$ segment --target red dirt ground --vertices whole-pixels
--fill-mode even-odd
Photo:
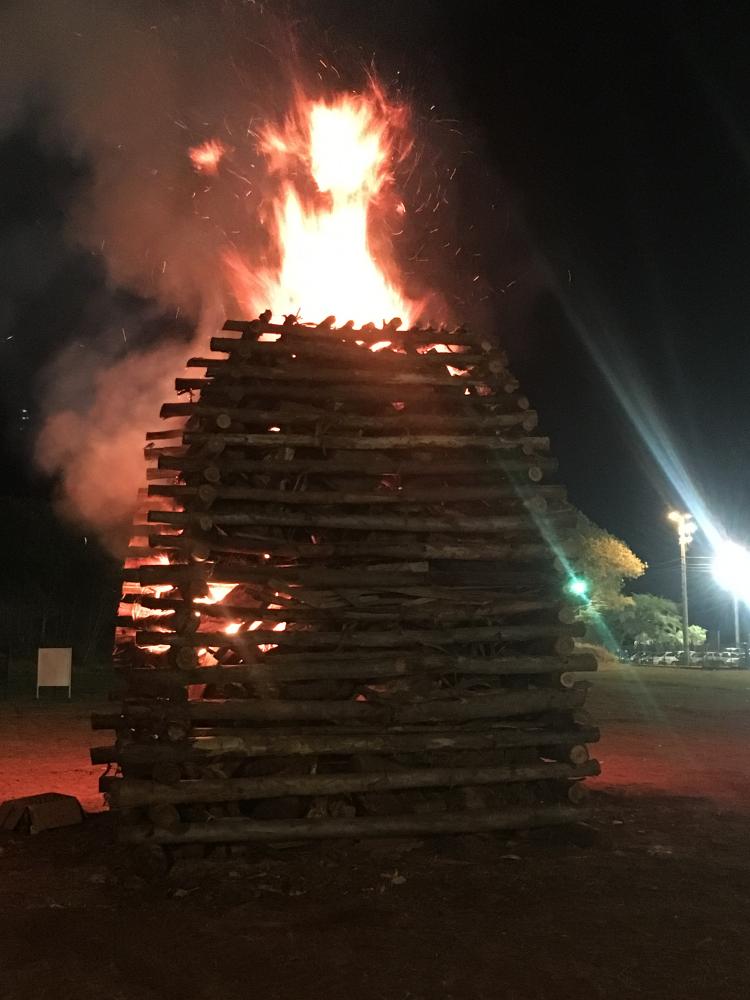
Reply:
[[[564,1000],[581,997],[745,1000],[750,994],[748,821],[750,814],[750,674],[621,667],[600,674],[590,700],[590,712],[601,722],[604,736],[597,752],[605,772],[595,783],[595,819],[589,826],[513,837],[494,836],[258,850],[250,856],[196,865],[185,861],[147,879],[133,873],[130,857],[112,845],[109,815],[89,818],[84,826],[25,838],[6,835],[0,839],[0,996],[12,1000],[59,998],[129,1000],[231,1000],[258,995],[266,1000],[438,1000]],[[93,808],[98,770],[87,766],[89,706],[11,706],[0,705],[0,798],[48,790],[69,791]],[[46,760],[35,761],[42,738],[47,749]]]

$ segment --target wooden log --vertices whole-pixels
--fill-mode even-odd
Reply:
[[[297,323],[273,323],[268,320],[226,320],[223,331],[242,333],[243,337],[236,339],[235,343],[240,343],[243,338],[255,340],[263,334],[270,334],[288,341],[341,341],[355,343],[360,342],[367,347],[387,339],[414,348],[435,344],[452,344],[476,347],[484,351],[497,350],[497,342],[483,334],[462,327],[437,329],[415,327],[407,329],[400,327],[385,326],[380,329],[371,324],[363,328],[354,328],[353,324],[328,325]]]
[[[152,777],[155,787],[177,785],[180,781],[182,777],[182,770],[178,762],[163,760],[155,762],[152,766]],[[153,799],[154,803],[160,801],[159,799]]]
[[[306,362],[302,359],[285,364],[254,364],[250,362],[194,357],[187,360],[186,368],[204,368],[208,377],[219,378],[239,378],[286,383],[302,382],[323,385],[344,383],[348,386],[374,383],[380,386],[416,386],[420,387],[449,386],[455,383],[465,386],[497,385],[504,391],[513,391],[518,387],[515,378],[507,371],[469,371],[454,375],[445,370],[424,371],[396,368],[390,365],[354,368],[347,366],[327,368],[312,361]],[[450,357],[446,355],[445,365],[450,363]]]
[[[276,775],[255,778],[201,779],[186,781],[170,786],[139,779],[116,779],[109,787],[109,799],[115,807],[139,807],[152,805],[221,802],[274,798],[288,796],[345,795],[373,791],[388,791],[421,788],[457,787],[554,780],[572,780],[600,774],[598,762],[591,760],[580,766],[563,763],[543,763],[531,765],[510,766],[401,768],[388,771],[386,763],[382,770],[353,773]]]
[[[566,797],[569,802],[576,806],[582,805],[587,799],[589,795],[589,790],[581,781],[574,781],[566,788]]]
[[[147,813],[149,819],[159,831],[170,832],[176,831],[181,826],[181,818],[178,810],[174,805],[156,799],[149,807]]]
[[[180,743],[151,742],[92,748],[90,754],[92,765],[119,764],[126,766],[154,766],[160,763],[176,764],[260,757],[335,756],[351,754],[394,754],[451,752],[457,750],[497,750],[540,747],[540,755],[579,764],[588,760],[588,753],[569,757],[567,750],[599,741],[599,730],[594,727],[556,730],[505,724],[499,728],[432,730],[425,732],[346,732],[317,728],[231,730],[227,732],[214,731],[211,736],[199,736]]]
[[[157,511],[148,512],[148,523],[153,524],[169,524],[179,526],[196,525],[203,531],[210,531],[214,526],[227,527],[272,526],[321,528],[386,532],[391,531],[410,533],[434,533],[499,534],[506,533],[539,535],[539,526],[529,514],[473,516],[451,513],[440,517],[390,513],[377,515],[349,514],[330,514],[316,510],[309,512],[264,511],[258,512],[251,510],[236,513],[176,511]],[[572,530],[578,521],[575,511],[554,511],[544,514],[541,519],[544,526],[558,530]]]
[[[183,427],[171,429],[170,430],[150,431],[146,433],[146,441],[162,440],[181,439],[183,431]]]
[[[146,468],[146,481],[151,482],[159,481],[166,482],[175,482],[178,477],[178,473],[166,469],[162,470],[158,468]]]
[[[508,570],[487,562],[471,562],[449,568],[433,567],[426,561],[337,568],[319,567],[276,566],[260,559],[256,565],[247,568],[230,562],[206,565],[181,563],[140,565],[123,570],[123,581],[145,586],[164,585],[180,585],[190,581],[221,584],[261,584],[280,591],[283,587],[339,588],[365,591],[375,589],[448,587],[458,592],[462,587],[495,592],[504,587],[510,590],[538,590],[557,581],[551,566],[542,565]],[[485,596],[483,602],[493,600],[491,596]],[[499,594],[496,600],[504,600],[503,594]]]
[[[522,726],[506,723],[496,728],[435,730],[413,732],[385,732],[369,731],[343,732],[339,729],[303,728],[232,730],[193,738],[179,743],[151,742],[92,748],[90,754],[92,764],[120,764],[126,766],[153,766],[159,763],[175,764],[255,757],[337,756],[351,754],[394,754],[451,752],[457,750],[500,750],[518,748],[540,748],[540,755],[577,764],[585,763],[589,754],[571,753],[574,749],[599,740],[599,730],[592,726],[557,730],[535,726]]]
[[[323,358],[336,363],[366,365],[371,361],[375,364],[450,364],[452,358],[458,367],[474,364],[497,364],[507,369],[507,355],[496,346],[484,348],[475,342],[471,343],[464,338],[460,343],[449,345],[460,349],[455,351],[423,350],[433,344],[443,345],[441,340],[411,341],[401,335],[381,337],[381,341],[390,339],[391,347],[372,353],[368,345],[376,342],[371,340],[359,344],[353,339],[339,337],[335,333],[324,336],[287,332],[278,341],[268,342],[243,338],[211,337],[210,348],[212,352],[228,354],[234,359],[249,359],[264,360],[295,355],[306,360]],[[402,346],[408,342],[413,349],[405,354]],[[418,346],[423,348],[422,352],[415,351]],[[490,345],[486,339],[483,344]]]
[[[280,396],[287,402],[310,402],[319,404],[321,396],[321,387],[292,383],[285,383],[281,393],[278,382],[264,382],[233,375],[219,381],[204,377],[182,377],[175,379],[175,388],[178,393],[200,391],[202,399],[215,401],[218,396],[238,402],[247,396],[256,399],[270,399],[278,403]],[[466,383],[454,378],[450,383],[433,386],[402,385],[393,387],[389,390],[382,386],[365,384],[351,385],[344,383],[326,386],[326,395],[331,402],[349,402],[360,403],[367,401],[381,404],[392,401],[406,402],[410,405],[430,403],[443,400],[464,404]],[[520,393],[491,390],[490,395],[479,397],[485,403],[511,411],[517,409],[529,409],[529,399]]]
[[[520,451],[525,454],[531,455],[549,450],[549,438],[523,436],[511,437],[496,435],[446,434],[434,433],[367,436],[357,435],[340,435],[335,433],[303,434],[267,432],[262,433],[220,432],[215,433],[184,431],[184,439],[187,444],[205,445],[217,442],[229,447],[258,447],[274,449],[293,447],[309,447],[319,449],[348,451],[383,451],[420,448],[487,450],[493,452]]]
[[[226,453],[215,459],[186,456],[159,456],[158,469],[179,472],[199,472],[204,474],[209,468],[217,471],[219,479],[224,475],[257,473],[269,476],[286,476],[299,473],[318,474],[327,476],[352,473],[369,474],[376,483],[386,476],[398,477],[402,482],[430,478],[446,479],[453,476],[472,476],[474,481],[479,477],[518,474],[527,478],[530,469],[538,469],[542,474],[557,471],[557,460],[544,456],[509,456],[491,452],[480,459],[453,458],[445,461],[441,458],[439,464],[396,454],[373,456],[354,453],[327,458],[281,457],[268,457],[261,459],[249,459]]]
[[[537,426],[538,419],[535,411],[529,410],[495,414],[458,414],[426,412],[417,412],[407,409],[399,413],[376,415],[364,415],[321,410],[312,413],[283,409],[265,411],[247,407],[225,406],[199,402],[195,403],[166,403],[161,408],[160,414],[163,419],[177,416],[207,418],[227,417],[230,422],[258,424],[264,426],[284,425],[286,431],[291,426],[329,426],[341,430],[376,430],[386,434],[390,431],[403,432],[408,428],[425,427],[434,430],[440,428],[456,433],[462,430],[486,431],[517,427],[530,432]],[[182,429],[171,431],[150,433],[161,437],[179,437],[182,433]]]
[[[431,490],[382,490],[378,492],[350,492],[335,490],[283,490],[261,489],[244,486],[189,486],[181,484],[148,487],[148,495],[200,500],[207,505],[220,501],[247,501],[288,505],[401,505],[416,504],[432,506],[453,502],[482,502],[503,501],[511,505],[536,504],[538,498],[564,503],[566,495],[563,487],[554,485],[525,488],[508,483],[491,486],[468,487],[437,487]]]
[[[147,825],[121,826],[117,834],[121,842],[174,844],[185,843],[233,843],[284,840],[381,837],[388,836],[432,835],[519,829],[582,822],[590,818],[589,811],[570,805],[553,805],[536,807],[516,808],[499,811],[467,810],[463,812],[408,814],[389,816],[288,820],[217,819],[211,822],[195,822],[182,825],[178,831],[154,830]]]
[[[265,657],[260,662],[222,667],[200,667],[192,672],[142,669],[129,671],[128,676],[182,684],[205,683],[218,684],[247,683],[259,680],[274,679],[278,682],[307,680],[396,678],[410,676],[449,674],[487,676],[541,676],[565,671],[592,672],[597,670],[597,660],[592,654],[580,654],[566,657],[554,656],[518,656],[486,657],[415,653],[410,656],[396,656],[378,657],[357,654],[356,658],[342,661],[327,659],[286,663],[283,656]]]
[[[276,631],[260,628],[251,632],[228,635],[224,632],[201,632],[179,635],[173,632],[153,631],[137,631],[136,645],[144,646],[161,644],[177,647],[211,647],[222,646],[233,649],[256,648],[258,644],[272,643],[284,648],[362,647],[387,649],[431,645],[439,647],[459,643],[490,642],[525,642],[542,638],[556,638],[560,636],[580,636],[584,629],[578,625],[532,623],[520,625],[515,624],[448,628],[444,629],[403,629],[385,632],[363,631]]]
[[[385,656],[358,651],[355,659],[348,653],[345,659],[334,658],[332,654],[308,654],[264,656],[259,662],[219,667],[198,667],[193,672],[144,669],[129,670],[129,675],[148,681],[151,676],[155,683],[196,684],[231,684],[267,680],[286,681],[394,678],[438,674],[445,674],[508,677],[529,675],[540,676],[567,671],[592,672],[597,669],[596,657],[586,653],[568,656],[453,656],[441,653],[426,654],[415,652],[408,655]]]
[[[199,547],[206,558],[229,554],[262,556],[267,553],[277,558],[306,559],[326,559],[376,557],[381,559],[402,558],[410,560],[468,561],[508,563],[550,562],[555,557],[550,547],[546,543],[503,542],[486,542],[482,544],[457,542],[433,542],[407,538],[392,544],[383,543],[379,539],[356,542],[323,541],[316,543],[285,541],[270,536],[248,537],[239,534],[220,538],[195,539],[188,535],[173,535],[150,533],[148,537],[150,555],[175,551],[192,552]],[[577,551],[573,540],[567,539],[563,548],[568,557]]]
[[[314,624],[330,629],[337,624],[391,624],[424,622],[436,625],[450,625],[491,624],[517,617],[525,618],[534,611],[557,612],[557,620],[570,625],[565,608],[560,609],[560,601],[516,598],[503,601],[492,601],[482,605],[454,605],[442,606],[433,602],[420,603],[413,607],[408,605],[394,606],[380,610],[354,610],[344,607],[334,607],[317,609],[305,607],[298,608],[264,609],[222,605],[212,611],[212,605],[197,612],[202,616],[227,621],[241,621],[287,622],[292,618],[295,625]],[[197,627],[199,622],[187,604],[185,609],[191,620],[176,620],[174,616],[161,616],[157,617],[118,615],[116,625],[127,628],[160,624],[181,632],[189,625]],[[241,628],[238,634],[245,634]]]
[[[564,740],[560,742],[549,746],[540,747],[540,752],[541,756],[562,762],[570,763],[579,766],[585,764],[590,758],[589,750],[584,742],[567,745]]]
[[[588,684],[580,683],[574,689],[561,691],[549,689],[513,691],[489,694],[465,692],[462,699],[427,701],[415,704],[390,702],[328,701],[237,700],[222,702],[191,702],[181,708],[183,715],[195,725],[241,722],[362,722],[397,727],[430,723],[509,718],[551,711],[571,711],[584,705]],[[110,713],[93,713],[92,729],[119,728],[159,718],[161,713],[156,707],[125,705],[121,715]]]

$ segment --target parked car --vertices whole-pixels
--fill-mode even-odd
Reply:
[[[732,666],[739,665],[743,658],[742,650],[736,647],[731,647],[723,650],[721,656],[724,663],[728,666]]]
[[[650,664],[653,658],[653,654],[640,651],[636,651],[629,656],[629,662],[636,664]]]
[[[704,669],[713,669],[720,668],[726,665],[722,657],[722,653],[718,651],[707,651],[703,657],[703,661]]]
[[[668,651],[654,657],[652,662],[656,665],[672,665],[678,663],[681,657],[676,652]]]
[[[703,660],[704,668],[714,669],[727,668],[733,668],[745,666],[746,662],[744,652],[736,647],[732,647],[719,651],[710,651],[705,654]]]

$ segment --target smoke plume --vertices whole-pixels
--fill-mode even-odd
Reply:
[[[239,24],[231,7],[219,8],[220,16],[199,6],[112,2],[24,0],[6,8],[0,19],[4,58],[0,64],[0,132],[7,133],[30,118],[45,146],[54,154],[83,163],[89,180],[67,212],[65,239],[71,248],[88,253],[104,267],[109,287],[154,304],[151,311],[176,318],[183,331],[150,347],[141,318],[111,316],[93,338],[65,345],[42,376],[46,413],[35,456],[40,467],[58,480],[63,513],[99,533],[112,547],[129,518],[144,475],[143,448],[145,430],[158,426],[158,406],[173,393],[173,381],[191,352],[220,326],[227,296],[221,271],[222,254],[231,246],[258,252],[263,239],[254,216],[263,186],[253,167],[233,185],[213,185],[209,176],[193,169],[187,149],[216,135],[226,147],[241,150],[244,162],[253,164],[254,120],[274,114],[285,97],[288,78],[266,41],[280,36],[280,25],[267,13],[245,9]],[[273,93],[261,91],[258,81],[274,80]],[[244,71],[250,60],[255,72]]]
[[[145,432],[158,426],[158,414],[188,356],[204,353],[208,338],[221,324],[225,310],[234,308],[222,268],[228,256],[268,265],[269,238],[263,227],[274,182],[258,150],[258,138],[268,121],[282,121],[295,93],[326,94],[347,88],[339,69],[318,58],[313,28],[296,23],[294,30],[262,4],[133,0],[19,0],[0,15],[3,58],[0,62],[0,135],[30,120],[49,153],[81,163],[88,179],[66,212],[65,238],[72,249],[88,254],[106,275],[112,301],[87,334],[65,344],[43,374],[40,387],[46,416],[36,447],[36,463],[59,483],[61,511],[98,534],[117,552],[144,478],[143,444]],[[483,303],[471,231],[455,229],[455,164],[473,162],[459,131],[433,116],[441,138],[432,148],[454,149],[449,157],[426,156],[423,132],[433,125],[422,119],[406,182],[405,199],[413,208],[400,224],[401,277],[413,299],[434,283],[434,270],[440,269],[442,286],[467,317],[466,289]],[[221,149],[220,176],[195,152]],[[368,77],[357,60],[350,83],[361,86]],[[304,63],[296,54],[302,30],[306,38]]]

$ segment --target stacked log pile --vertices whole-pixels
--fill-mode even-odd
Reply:
[[[577,519],[560,486],[547,482],[555,467],[546,438],[536,434],[537,419],[495,345],[466,330],[401,329],[398,320],[379,329],[300,325],[291,317],[277,326],[266,313],[254,322],[232,322],[210,343],[214,356],[189,360],[203,375],[176,380],[187,401],[164,404],[162,417],[181,419],[182,427],[150,434],[146,512],[133,531],[118,625],[118,662],[126,686],[120,711],[93,716],[94,728],[116,730],[114,746],[94,748],[91,760],[116,768],[104,781],[111,803],[121,811],[120,838],[134,843],[179,844],[510,829],[575,821],[585,814],[583,779],[599,772],[586,747],[599,736],[581,712],[587,687],[575,674],[596,669],[593,657],[573,652],[579,627],[564,596],[565,568]]]

